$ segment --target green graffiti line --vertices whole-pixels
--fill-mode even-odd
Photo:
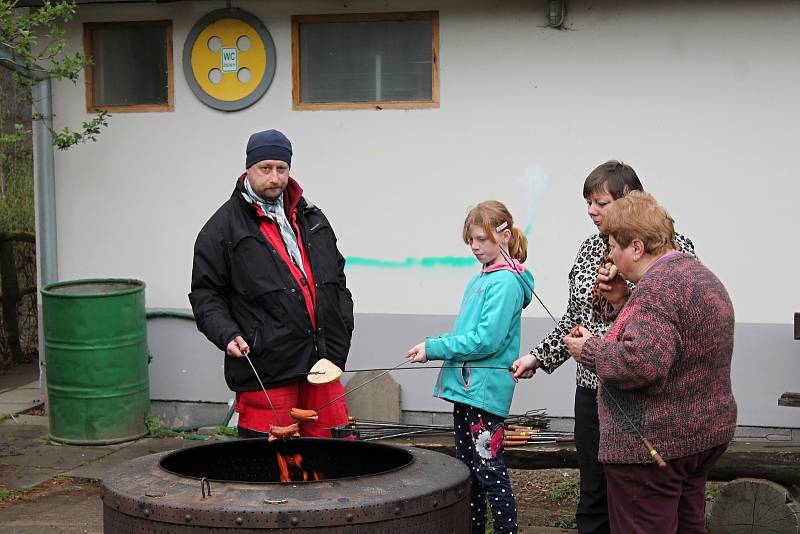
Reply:
[[[462,268],[475,267],[478,262],[474,256],[434,256],[418,258],[407,257],[403,260],[388,260],[376,258],[356,257],[346,257],[346,267],[360,267],[390,269],[427,268]],[[550,180],[541,167],[537,166],[529,166],[514,180],[528,190],[527,201],[529,218],[522,231],[529,236],[534,225],[536,212],[535,207],[536,203],[540,197],[548,188]]]
[[[346,267],[364,267],[394,269],[401,269],[417,267],[426,268],[446,267],[455,268],[475,267],[478,262],[474,256],[466,257],[447,256],[414,258],[408,257],[403,260],[396,261],[372,258],[356,257],[346,257]]]

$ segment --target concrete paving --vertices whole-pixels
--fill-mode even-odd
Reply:
[[[196,445],[201,442],[174,437],[160,438],[146,438],[119,444],[96,446],[78,446],[59,444],[48,440],[49,422],[46,416],[25,415],[20,413],[41,404],[38,365],[26,365],[15,368],[0,377],[0,489],[7,491],[25,491],[59,477],[69,477],[99,481],[111,467],[140,456]],[[46,532],[51,534],[102,533],[102,503],[99,497],[99,484],[88,484],[78,492],[53,493],[31,501],[0,505],[0,534],[30,534]]]
[[[6,372],[0,379],[0,421],[41,404],[43,400],[39,383],[39,376],[38,365],[34,363],[17,366]]]
[[[0,426],[0,485],[13,490],[20,490],[32,487],[57,476],[67,476],[100,480],[110,468],[123,462],[142,456],[199,444],[199,442],[175,437],[161,438],[146,438],[119,444],[96,446],[80,446],[59,444],[48,440],[48,426],[40,422],[29,424],[18,422],[12,419],[7,419]],[[46,422],[47,417],[38,417]]]
[[[198,442],[175,438],[147,438],[124,443],[109,445],[76,446],[59,444],[48,440],[48,418],[44,416],[24,415],[19,413],[41,404],[38,365],[26,365],[16,367],[0,377],[0,468],[0,485],[12,490],[21,490],[32,487],[58,476],[70,476],[100,480],[108,469],[122,462],[141,456],[196,444]]]

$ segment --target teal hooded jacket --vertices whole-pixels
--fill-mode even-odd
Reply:
[[[522,310],[530,303],[534,284],[533,276],[515,259],[512,264],[501,262],[486,268],[470,281],[463,296],[459,313],[456,319],[453,332],[427,338],[425,345],[428,360],[443,360],[446,367],[440,370],[433,396],[450,401],[470,405],[501,417],[508,415],[516,382],[508,369],[519,356],[521,320]],[[481,367],[499,367],[499,369],[489,369]]]

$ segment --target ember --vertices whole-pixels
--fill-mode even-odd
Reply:
[[[325,479],[321,473],[314,471],[309,472],[302,468],[302,455],[298,453],[284,455],[277,451],[276,455],[280,474],[279,478],[280,482],[307,481],[310,479],[316,481]]]

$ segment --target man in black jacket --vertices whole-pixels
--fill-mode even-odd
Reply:
[[[247,143],[245,172],[238,178],[231,198],[219,208],[200,231],[195,244],[190,300],[199,330],[225,353],[225,379],[231,390],[236,392],[236,409],[239,414],[239,435],[246,438],[266,435],[272,426],[286,426],[293,422],[289,414],[292,407],[315,409],[345,392],[339,381],[324,385],[308,384],[305,373],[322,357],[344,369],[353,330],[353,301],[345,281],[344,260],[337,248],[335,235],[325,215],[303,197],[301,186],[289,175],[292,153],[290,141],[276,129],[253,134]],[[318,421],[301,424],[301,436],[331,437],[330,427],[347,424],[348,414],[344,397],[321,410]],[[244,354],[249,356],[267,392],[263,391]]]

